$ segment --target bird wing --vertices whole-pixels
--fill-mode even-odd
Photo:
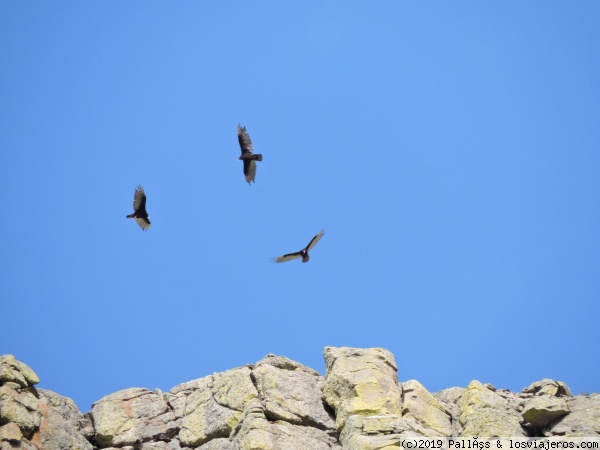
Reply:
[[[325,232],[323,229],[322,231],[317,234],[317,235],[313,237],[309,244],[307,245],[306,250],[309,251],[315,246],[325,233]]]
[[[273,257],[273,262],[280,263],[285,262],[303,257],[301,252],[296,252],[294,253],[286,254],[282,256],[274,258]]]
[[[145,209],[146,201],[146,196],[144,190],[142,186],[138,186],[135,191],[134,197],[133,206],[134,211],[137,211],[141,209]]]
[[[253,181],[255,181],[256,167],[256,162],[253,160],[243,160],[244,167],[243,170],[246,180],[249,184]]]
[[[238,131],[238,138],[242,153],[242,155],[249,152],[252,153],[253,147],[252,142],[247,132],[245,127],[241,127],[238,123],[237,133]]]
[[[144,231],[148,230],[151,226],[151,222],[146,218],[135,218],[135,219],[138,224]]]

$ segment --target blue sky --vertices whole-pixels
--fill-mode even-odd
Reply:
[[[73,398],[83,412],[104,395],[129,387],[170,389],[176,384],[260,360],[267,352],[283,355],[324,372],[323,346],[385,347],[395,353],[401,380],[418,379],[430,392],[479,380],[516,391],[546,376],[566,382],[575,393],[600,391],[598,307],[600,292],[600,5],[597,1],[459,2],[119,2],[4,2],[0,6],[0,354],[11,353],[37,371],[43,387]],[[256,151],[264,155],[252,187],[244,181],[236,133],[238,122],[247,127]],[[140,183],[145,188],[153,227],[146,233],[129,219],[134,189]],[[271,257],[302,249],[321,228],[327,233],[311,253],[310,263],[271,264]]]

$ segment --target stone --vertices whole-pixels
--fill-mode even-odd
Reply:
[[[344,450],[388,450],[397,449],[401,447],[400,443],[403,438],[419,436],[431,436],[428,430],[411,418],[405,418],[397,415],[364,416],[358,415],[352,415],[347,420],[343,430],[340,435],[340,441]]]
[[[348,417],[356,414],[365,416],[390,414],[401,416],[402,412],[402,391],[398,384],[397,369],[393,356],[389,351],[379,348],[366,349],[325,347],[325,353],[326,373],[323,388],[323,399],[336,411],[336,424],[338,431],[342,430]]]
[[[91,413],[95,427],[95,440],[101,447],[133,445],[138,440],[144,442],[159,434],[175,435],[179,429],[179,425],[175,420],[175,415],[162,396],[145,388],[131,388],[119,391],[103,398],[93,405]]]
[[[61,396],[51,391],[39,389],[40,396],[39,409],[41,416],[40,426],[33,434],[31,438],[31,442],[41,449],[48,450],[91,450],[94,448],[83,435],[81,431],[80,422],[83,416],[73,401],[69,398]]]
[[[544,434],[546,435],[565,436],[600,436],[600,393],[588,396],[579,396],[566,399],[566,403],[570,413],[552,423],[548,424],[548,428]]]
[[[172,389],[169,403],[173,408],[176,417],[181,420],[181,429],[179,436],[182,445],[194,447],[199,446],[213,439],[227,437],[237,425],[248,402],[259,396],[250,376],[251,371],[247,366],[212,375],[183,385],[179,385]]]
[[[527,436],[520,424],[522,419],[519,413],[509,406],[509,402],[476,380],[470,383],[461,397],[458,403],[460,410],[459,422],[462,427],[461,436],[466,437],[478,436],[484,438],[492,437]]]
[[[570,390],[566,384],[562,382],[551,379],[544,379],[533,383],[528,387],[523,389],[521,393],[529,393],[535,395],[548,395],[560,397],[561,396],[565,396],[572,397]]]
[[[342,450],[335,436],[325,431],[308,426],[299,426],[283,421],[270,422],[266,418],[264,409],[259,399],[255,398],[248,403],[239,427],[235,432],[231,449],[248,450],[270,450],[274,449],[287,450],[303,449],[320,450]]]
[[[252,373],[259,395],[265,409],[265,413],[270,421],[283,420],[293,424],[312,426],[322,429],[335,428],[335,421],[327,410],[322,400],[322,387],[324,382],[323,378],[315,371],[286,358],[273,356],[265,358],[257,363]]]
[[[38,400],[31,392],[23,390],[18,391],[7,385],[2,385],[0,388],[0,425],[12,422],[17,424],[25,437],[29,437],[34,429],[38,427],[40,423],[41,415],[38,409]]]
[[[230,450],[232,444],[229,438],[215,438],[200,446],[195,449],[197,450]]]
[[[404,395],[403,412],[404,416],[411,416],[425,427],[433,431],[432,435],[443,436],[452,436],[454,431],[451,422],[451,415],[441,403],[416,380],[411,380],[402,383]]]
[[[16,423],[10,422],[5,425],[0,427],[0,441],[19,442],[23,439],[23,435],[19,427]]]
[[[465,388],[459,387],[454,387],[439,391],[439,392],[432,394],[437,400],[441,402],[444,407],[449,413],[451,417],[451,422],[453,430],[452,436],[459,436],[460,420],[460,407],[457,405],[461,397],[465,391]]]
[[[564,399],[559,397],[554,397],[550,395],[541,395],[533,398],[526,402],[524,408],[521,413],[524,421],[538,428],[544,427],[550,423],[569,413],[570,411]]]
[[[82,414],[71,400],[53,392],[34,388],[35,373],[8,354],[0,358],[0,450],[93,450],[267,450],[387,450],[398,449],[403,438],[452,436],[505,437],[542,434],[553,439],[576,436],[600,436],[600,394],[572,397],[565,383],[549,379],[540,380],[518,394],[473,380],[467,388],[450,388],[431,395],[416,379],[399,384],[394,356],[385,349],[329,348],[325,348],[326,376],[289,358],[269,354],[257,363],[183,383],[164,393],[158,389],[133,388],[114,393],[96,402],[89,413]]]
[[[39,383],[39,378],[31,368],[25,364],[19,361],[17,361],[13,355],[6,355],[0,356],[0,384],[4,384],[6,382],[14,382],[18,384],[22,387],[32,386]]]

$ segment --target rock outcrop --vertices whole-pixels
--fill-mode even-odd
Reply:
[[[109,395],[94,403],[90,412],[83,415],[72,401],[51,391],[34,388],[39,381],[33,370],[10,355],[0,356],[0,449],[93,450],[97,449],[122,450],[265,450],[269,449],[354,450],[380,450],[398,448],[403,437],[435,437],[600,436],[600,394],[573,397],[565,383],[548,379],[534,383],[517,394],[473,380],[467,388],[452,388],[431,394],[416,379],[399,383],[394,355],[384,349],[326,348],[325,352],[326,374],[322,376],[314,370],[287,358],[270,354],[255,364],[211,375],[175,386],[168,392],[143,388],[130,388]]]

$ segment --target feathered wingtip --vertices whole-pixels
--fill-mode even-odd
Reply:
[[[258,161],[262,161],[263,159],[262,154],[256,154],[254,155],[256,160]]]

